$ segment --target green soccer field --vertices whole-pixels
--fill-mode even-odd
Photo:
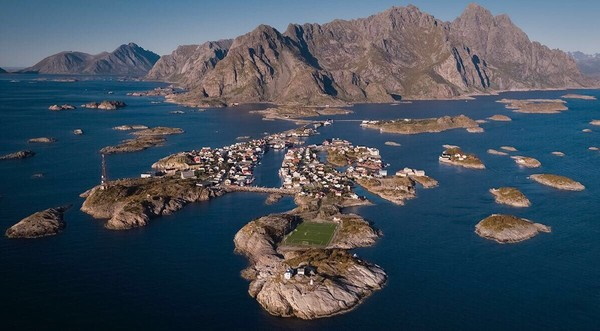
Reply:
[[[284,243],[288,245],[303,245],[326,246],[331,240],[334,234],[337,225],[333,223],[302,222],[286,239]]]

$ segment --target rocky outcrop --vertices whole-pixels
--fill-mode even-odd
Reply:
[[[585,190],[585,186],[579,182],[578,182],[567,177],[557,175],[549,174],[536,174],[529,176],[529,178],[541,184],[562,190],[577,191],[581,191]]]
[[[297,216],[289,214],[279,214],[262,217],[249,223],[238,232],[234,239],[236,251],[248,257],[251,265],[241,273],[245,278],[251,281],[248,293],[257,300],[266,311],[273,315],[285,317],[296,317],[304,319],[322,318],[349,311],[374,292],[382,288],[387,278],[385,272],[378,266],[364,261],[342,249],[324,249],[290,250],[277,247],[286,233],[300,222]],[[283,274],[290,268],[303,269],[303,274],[297,272],[287,279]],[[355,242],[348,242],[354,248]]]
[[[55,104],[56,105],[52,105],[47,109],[54,111],[71,110],[73,110],[77,108],[74,106],[69,104],[65,104],[61,105]]]
[[[7,155],[0,156],[0,160],[22,159],[23,159],[35,156],[35,152],[28,150],[23,150],[14,153],[6,154]]]
[[[146,50],[133,43],[128,43],[120,46],[111,53],[105,52],[95,55],[79,52],[62,52],[49,56],[33,66],[24,69],[19,72],[49,74],[75,74],[98,75],[118,75],[141,76],[145,75],[159,59],[158,55],[152,52]]]
[[[124,153],[141,151],[158,145],[166,141],[164,136],[183,133],[184,132],[181,128],[161,127],[150,128],[140,125],[135,125],[131,126],[119,126],[112,129],[124,131],[129,130],[140,130],[131,133],[137,137],[121,141],[119,145],[103,147],[100,151],[103,154],[107,154]]]
[[[2,68],[0,68],[0,74],[9,73],[7,71]]]
[[[426,133],[434,133],[441,132],[453,129],[462,128],[468,129],[479,128],[478,123],[465,115],[454,116],[456,117],[446,116],[438,118],[416,119],[404,119],[377,121],[367,121],[362,123],[361,126],[372,129],[377,129],[381,132],[386,133],[413,134]]]
[[[503,115],[498,114],[487,118],[490,120],[495,121],[511,121],[513,120],[509,117],[505,115]]]
[[[51,137],[40,137],[36,138],[32,138],[28,140],[28,143],[52,143],[56,142],[56,139]]]
[[[487,239],[493,240],[499,243],[517,243],[531,238],[542,232],[551,232],[551,228],[545,225],[538,223],[534,223],[528,220],[509,215],[494,214],[479,222],[475,227],[475,232],[480,236]]]
[[[561,98],[566,99],[572,99],[589,100],[596,100],[598,99],[594,96],[585,95],[577,94],[567,94],[562,96],[561,97]]]
[[[196,186],[196,180],[181,180],[177,178],[141,178],[139,179],[126,179],[109,182],[103,186],[97,186],[82,194],[86,199],[80,209],[96,218],[108,220],[104,227],[113,230],[124,230],[147,225],[150,219],[163,215],[168,215],[182,208],[189,203],[202,201],[206,201],[223,193],[219,191]]]
[[[536,168],[541,166],[541,162],[535,158],[522,156],[511,156],[512,159],[515,160],[515,163],[520,166],[528,168]]]
[[[66,210],[70,208],[70,206],[64,206],[62,207],[52,208],[37,212],[23,219],[8,229],[5,234],[10,238],[36,238],[58,234],[67,226],[63,220],[63,215]]]
[[[582,87],[590,83],[579,71],[574,60],[564,53],[531,41],[506,15],[493,16],[488,10],[476,5],[469,5],[462,15],[452,22],[441,21],[413,6],[395,7],[366,18],[351,20],[338,20],[325,24],[290,24],[284,33],[263,24],[252,31],[229,41],[210,42],[197,46],[181,46],[170,55],[162,58],[149,74],[148,78],[178,82],[191,91],[180,95],[172,100],[188,104],[230,104],[238,102],[270,102],[285,104],[331,105],[364,102],[391,102],[401,99],[455,98],[474,93],[487,93],[501,90]]]
[[[494,188],[490,189],[490,193],[495,196],[495,202],[499,204],[503,204],[515,207],[527,207],[531,206],[530,200],[520,191],[516,188],[512,187],[502,187],[500,188]]]
[[[105,100],[101,102],[92,102],[81,105],[81,107],[86,108],[93,109],[110,110],[114,110],[125,107],[126,105],[124,102],[120,101],[109,100]]]
[[[514,112],[525,113],[548,114],[556,114],[569,109],[565,104],[566,102],[560,99],[527,99],[523,100],[507,99],[502,99],[497,101],[497,102],[505,104],[505,107],[514,111]]]

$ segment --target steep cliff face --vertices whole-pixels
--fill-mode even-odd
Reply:
[[[49,74],[87,74],[94,75],[98,74],[113,75],[121,75],[142,76],[147,74],[148,72],[159,59],[158,55],[139,46],[133,43],[129,43],[120,46],[111,53],[105,52],[95,55],[79,52],[62,52],[49,56],[33,66],[22,70],[19,72],[31,72]]]
[[[600,81],[600,53],[593,54],[585,54],[581,52],[573,52],[568,54],[576,61],[577,65],[581,72],[585,75],[596,79],[596,84],[600,84],[599,79]]]
[[[228,51],[231,46],[232,40],[222,40],[214,42],[207,42],[201,45],[188,45],[180,46],[169,55],[162,56],[148,73],[147,79],[165,80],[180,83],[187,86],[193,86],[199,83],[206,73],[214,68],[216,64],[226,56]]]
[[[451,25],[451,38],[455,44],[460,45],[469,51],[473,58],[478,57],[481,64],[488,68],[490,87],[497,90],[535,88],[578,87],[586,84],[586,81],[579,71],[575,62],[565,53],[559,50],[552,50],[537,42],[532,42],[524,32],[514,25],[507,15],[493,16],[488,10],[472,3]]]
[[[165,70],[157,64],[148,77],[179,82],[191,89],[191,95],[198,99],[221,100],[226,103],[267,101],[276,103],[331,104],[350,102],[389,102],[400,99],[451,98],[467,94],[512,89],[578,87],[588,84],[571,57],[558,50],[552,50],[536,42],[531,42],[525,33],[515,26],[506,15],[494,16],[482,7],[472,4],[454,22],[443,22],[413,6],[395,7],[364,19],[338,20],[325,24],[289,25],[284,34],[271,27],[262,25],[253,31],[234,40],[223,56],[212,62],[210,66],[204,65],[207,52],[177,51],[165,60],[171,70]],[[206,44],[194,47],[203,48]]]

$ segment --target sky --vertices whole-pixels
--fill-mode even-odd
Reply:
[[[289,23],[325,23],[337,18],[346,19],[365,17],[392,7],[412,4],[442,20],[449,21],[455,19],[471,1],[451,0],[272,0],[121,0],[1,0],[0,5],[0,67],[23,67],[32,65],[47,56],[65,50],[80,51],[95,54],[105,51],[112,51],[123,43],[133,42],[160,55],[170,54],[178,45],[197,44],[210,40],[232,38],[250,31],[260,24],[268,24],[283,32]],[[533,39],[550,47],[570,51],[578,50],[588,53],[600,53],[600,0],[478,0],[479,4],[489,9],[495,15],[505,13]]]

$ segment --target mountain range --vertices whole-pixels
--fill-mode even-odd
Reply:
[[[112,52],[105,52],[95,55],[79,52],[70,51],[62,52],[49,56],[45,58],[33,66],[24,69],[18,72],[25,73],[64,74],[114,75],[145,76],[159,58],[158,55],[141,47],[134,43],[128,43],[120,46]]]
[[[150,79],[176,82],[190,91],[180,96],[176,101],[191,104],[250,102],[297,103],[317,105],[370,102],[390,102],[401,99],[455,98],[470,94],[489,93],[506,90],[582,87],[590,85],[591,81],[582,75],[573,58],[559,50],[554,50],[532,40],[505,15],[494,16],[490,11],[476,4],[470,4],[460,16],[451,22],[441,21],[411,5],[406,7],[393,7],[383,12],[364,18],[352,20],[337,20],[324,24],[290,24],[283,33],[267,25],[261,25],[252,31],[231,40],[212,41],[199,45],[180,46],[169,55],[162,56],[146,77]]]
[[[7,71],[1,68],[0,69],[0,74],[5,73],[7,73]]]
[[[592,54],[587,54],[580,52],[572,52],[568,54],[576,61],[576,62],[581,72],[585,75],[598,79],[600,79],[600,53]]]

